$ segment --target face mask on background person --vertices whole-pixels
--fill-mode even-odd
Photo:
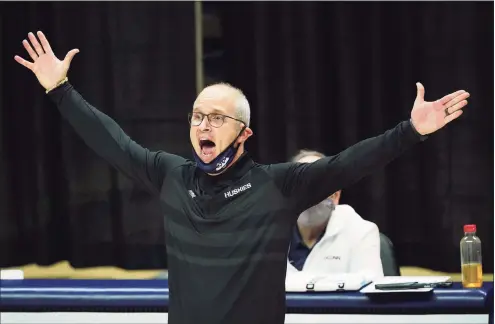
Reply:
[[[331,199],[327,198],[318,204],[308,209],[301,213],[299,217],[298,222],[301,226],[309,227],[314,226],[318,226],[323,224],[329,220],[334,209],[335,209],[335,205]]]

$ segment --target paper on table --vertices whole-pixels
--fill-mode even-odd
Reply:
[[[14,269],[10,269],[8,270],[0,270],[0,279],[3,280],[20,280],[24,279],[24,274],[22,270]]]
[[[424,284],[446,282],[450,280],[451,276],[388,276],[376,279],[369,285],[360,290],[360,292],[365,293],[383,293],[412,292],[428,292],[433,290],[433,288],[402,289],[392,290],[379,290],[375,288],[376,283],[377,284],[406,283],[411,282],[426,283]]]
[[[358,274],[348,274],[344,273],[340,274],[333,274],[323,273],[323,274],[311,272],[301,272],[288,272],[286,278],[286,292],[328,291],[326,292],[334,291],[358,291],[365,285],[370,282],[365,276]]]

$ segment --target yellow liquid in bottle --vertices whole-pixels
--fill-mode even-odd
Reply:
[[[482,273],[482,264],[478,263],[472,263],[470,264],[466,264],[462,265],[462,283],[464,288],[479,288],[481,287],[483,282]]]

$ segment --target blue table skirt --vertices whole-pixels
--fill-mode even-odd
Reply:
[[[158,312],[166,312],[168,308],[169,296],[168,283],[167,279],[141,280],[38,280],[27,279],[23,280],[2,280],[0,290],[1,297],[0,312],[17,311],[112,311],[133,312],[137,311]],[[287,313],[384,314],[493,314],[493,282],[485,282],[481,289],[463,289],[459,283],[455,283],[451,288],[437,289],[430,293],[411,293],[368,295],[357,292],[307,293],[287,293],[286,297]]]

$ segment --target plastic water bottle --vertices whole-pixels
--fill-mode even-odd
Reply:
[[[482,286],[483,281],[481,244],[481,240],[476,235],[476,225],[472,224],[464,225],[464,236],[460,242],[461,263],[462,279],[463,288],[478,288]]]

